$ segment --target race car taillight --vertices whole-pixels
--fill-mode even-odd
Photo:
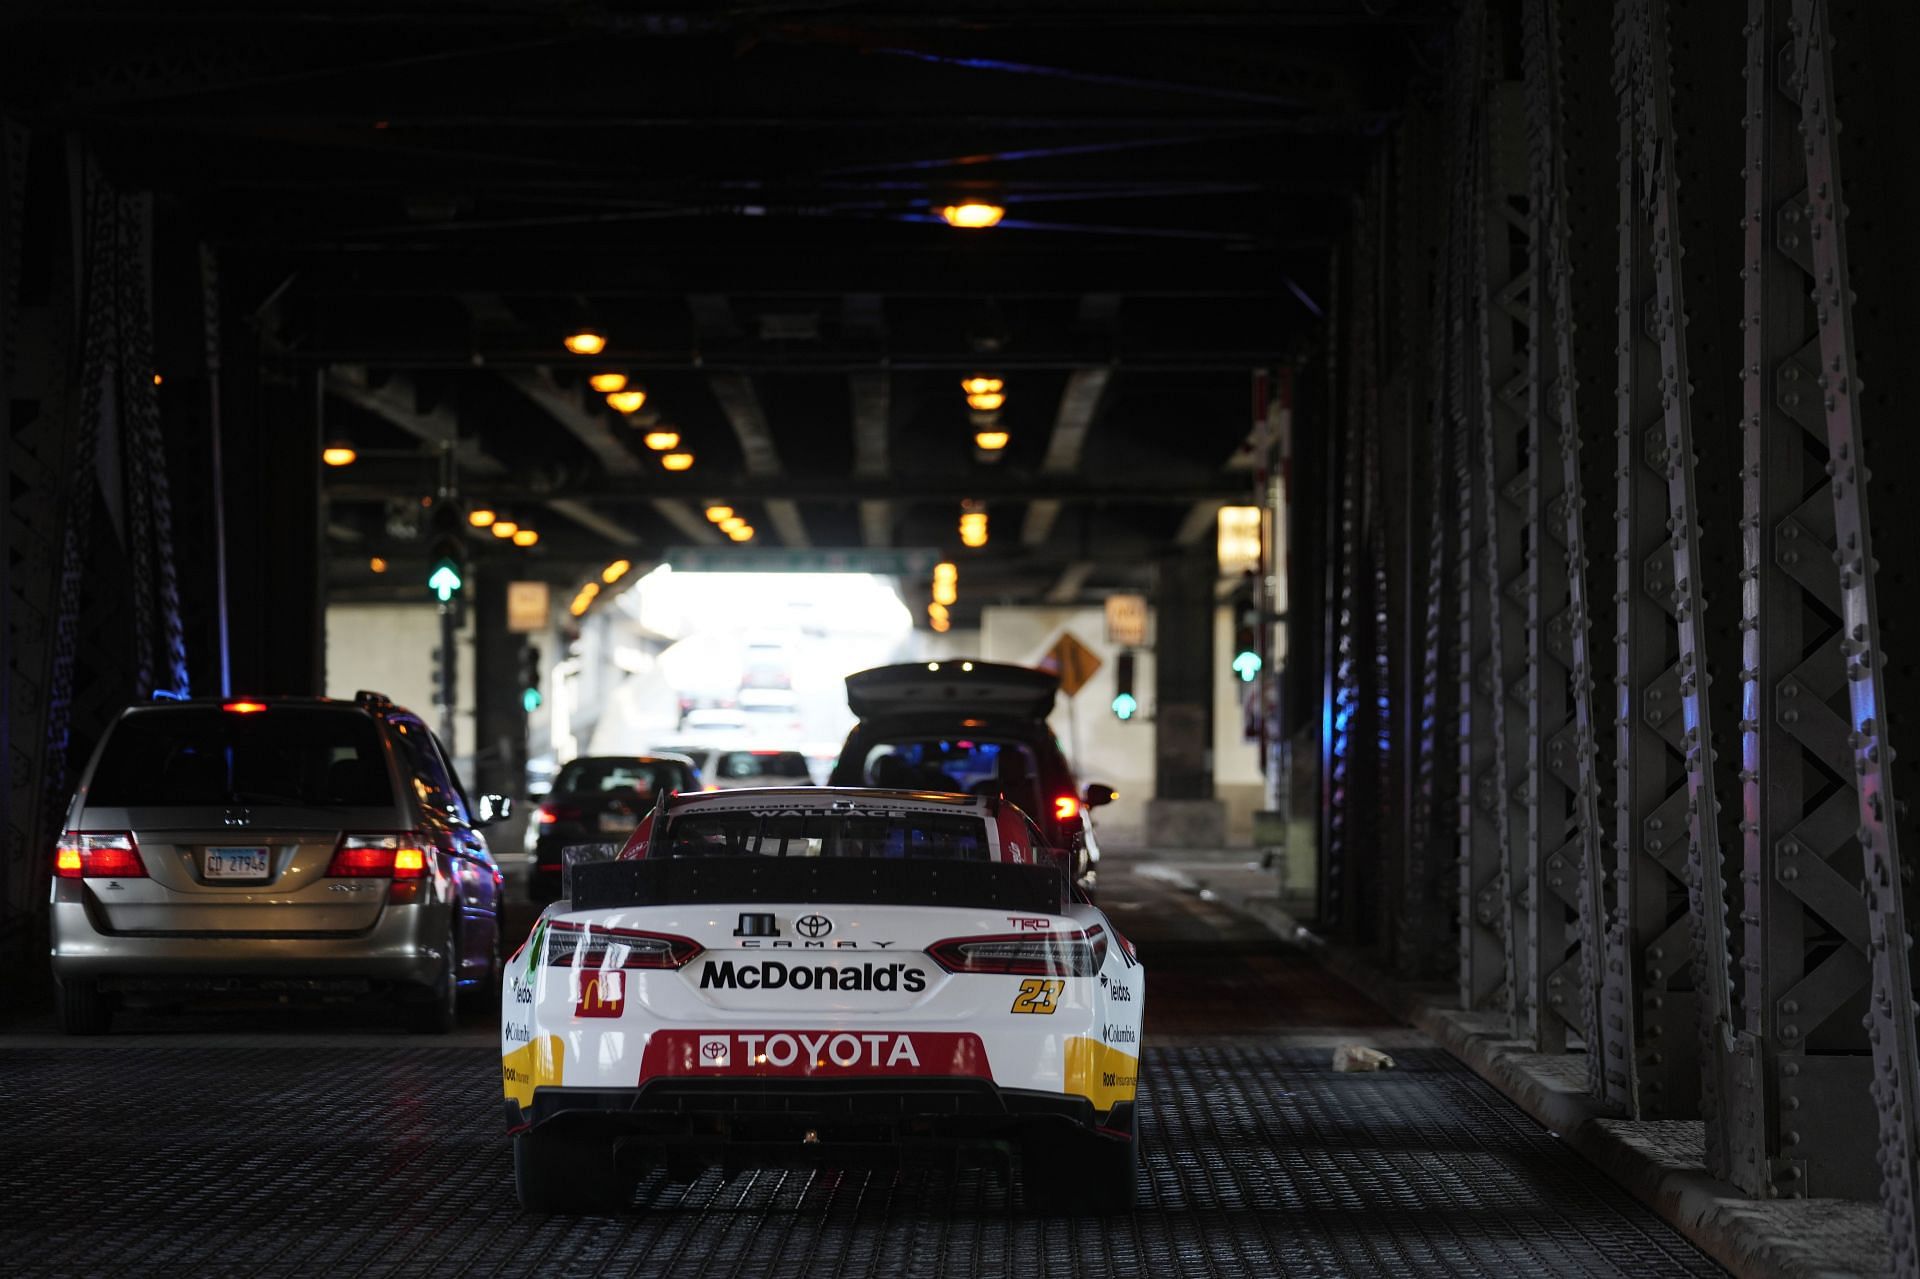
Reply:
[[[362,878],[369,877],[390,878],[399,881],[424,879],[427,862],[425,840],[412,834],[350,834],[342,837],[327,871],[327,876]]]
[[[540,824],[552,824],[559,821],[578,821],[582,816],[582,810],[576,806],[560,805],[550,801],[541,803],[537,810],[537,819]]]
[[[144,878],[148,875],[131,832],[70,832],[62,833],[56,849],[56,875],[61,878]]]
[[[545,945],[545,963],[551,966],[579,966],[588,968],[677,969],[685,966],[703,951],[700,944],[686,937],[619,928],[597,927],[591,924],[557,920],[548,923]]]
[[[1022,934],[953,938],[926,948],[929,956],[947,972],[1031,976],[1093,976],[1104,963],[1107,942],[1104,931],[1097,925],[1086,932]]]

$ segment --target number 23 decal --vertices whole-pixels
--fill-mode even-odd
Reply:
[[[1064,989],[1064,980],[1025,979],[1020,982],[1019,992],[1012,1004],[1010,1011],[1016,1014],[1051,1014],[1056,1010],[1057,1000]]]

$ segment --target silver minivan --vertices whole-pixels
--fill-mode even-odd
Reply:
[[[61,1026],[71,1034],[101,1033],[123,1003],[220,991],[392,995],[402,1003],[414,1030],[440,1033],[453,1027],[463,994],[477,1006],[489,1004],[501,967],[501,877],[479,829],[506,816],[508,801],[489,795],[470,805],[440,743],[420,719],[379,694],[362,693],[353,701],[289,697],[163,702],[129,708],[106,731],[73,798],[56,850],[52,889],[52,961]]]

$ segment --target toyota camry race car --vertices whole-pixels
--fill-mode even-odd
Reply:
[[[1028,1203],[1051,1208],[1126,1210],[1134,1203],[1143,971],[1128,941],[1069,884],[1070,854],[1044,846],[1032,821],[1005,799],[925,792],[795,788],[663,797],[614,860],[572,865],[570,895],[548,907],[507,969],[502,1016],[503,1077],[520,1202],[540,1212],[620,1212],[650,1169],[684,1180],[708,1166],[857,1165],[925,1154],[1018,1154]]]

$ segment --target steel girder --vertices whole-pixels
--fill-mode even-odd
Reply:
[[[1531,957],[1525,925],[1531,861],[1529,854],[1526,565],[1525,545],[1527,416],[1530,271],[1522,85],[1498,80],[1487,91],[1480,185],[1475,202],[1475,230],[1478,357],[1479,506],[1485,524],[1482,609],[1487,613],[1490,638],[1487,664],[1475,677],[1488,682],[1489,728],[1493,741],[1493,774],[1478,779],[1494,812],[1494,837],[1502,859],[1499,909],[1502,921],[1503,964],[1508,977],[1507,1007],[1515,1035],[1530,1036],[1534,1014]],[[1490,22],[1488,40],[1513,39],[1518,33],[1497,31]]]
[[[1878,307],[1862,305],[1855,295],[1842,173],[1831,30],[1837,8],[1826,0],[1792,0],[1787,70],[1780,71],[1782,5],[1765,5],[1765,30],[1775,42],[1750,49],[1750,60],[1761,58],[1799,92],[1807,198],[1804,208],[1817,351],[1811,387],[1798,387],[1823,413],[1837,586],[1839,689],[1844,689],[1843,733],[1829,744],[1831,760],[1852,773],[1865,908],[1865,936],[1847,930],[1847,941],[1866,950],[1870,989],[1863,1020],[1870,1052],[1882,1183],[1895,1273],[1920,1275],[1920,1228],[1914,1202],[1920,1165],[1920,1044],[1916,1036],[1914,920],[1920,908],[1912,873],[1903,860],[1891,725],[1911,733],[1914,668],[1891,665],[1884,635],[1908,635],[1915,611],[1909,591],[1878,592],[1874,532],[1868,500],[1867,443],[1878,442],[1888,460],[1899,457],[1905,431],[1900,424],[1870,436],[1863,406],[1892,407],[1884,392],[1870,397],[1859,376],[1854,334],[1870,325],[1892,356],[1881,368],[1891,382],[1908,353],[1888,339],[1909,331],[1910,321],[1888,309],[1911,310],[1912,298],[1874,293]],[[1782,1146],[1791,1135],[1810,1166],[1809,1191],[1821,1193],[1819,1160],[1829,1155],[1824,1121],[1850,1118],[1857,1096],[1841,1095],[1842,1080],[1790,1076],[1781,1063]],[[1786,997],[1771,1011],[1804,1042],[1819,1006],[1793,1008]],[[1848,12],[1857,49],[1869,32],[1859,11]],[[1905,217],[1882,188],[1879,217]],[[1806,850],[1793,859],[1803,878],[1817,868]],[[1870,141],[1866,153],[1882,164],[1905,164],[1898,154],[1874,153]],[[1876,245],[1882,255],[1903,251],[1890,237]],[[1890,673],[1907,678],[1906,688],[1889,688]],[[1895,471],[1890,490],[1903,492],[1907,482]],[[1897,772],[1911,781],[1912,763],[1904,761]],[[1846,899],[1835,894],[1834,909],[1846,915]],[[1796,1114],[1786,1098],[1802,1102]]]

